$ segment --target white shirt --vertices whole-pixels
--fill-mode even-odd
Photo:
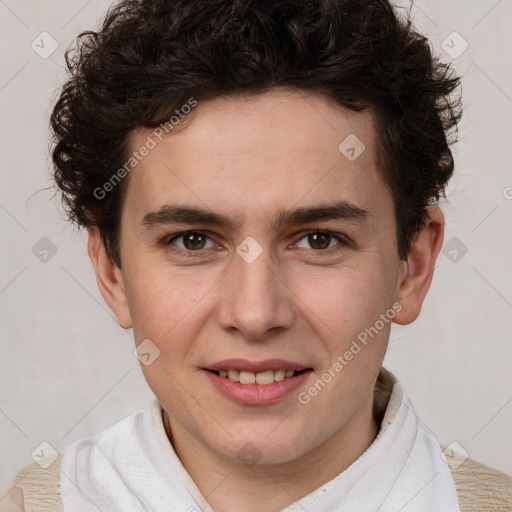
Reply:
[[[161,405],[156,399],[150,408],[135,413],[93,436],[75,443],[64,452],[60,476],[60,490],[65,512],[126,512],[133,511],[156,512],[213,512],[177,456],[166,434],[163,422]],[[347,469],[303,498],[285,508],[280,512],[339,512],[460,512],[454,482],[438,442],[431,432],[418,420],[409,401],[396,381],[377,437],[365,452]]]

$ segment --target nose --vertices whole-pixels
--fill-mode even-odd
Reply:
[[[268,337],[269,331],[285,330],[291,327],[294,319],[293,294],[286,282],[286,276],[279,264],[271,256],[269,249],[264,248],[256,259],[245,258],[238,253],[234,255],[233,267],[226,277],[220,282],[220,305],[218,313],[218,321],[223,329],[231,331],[238,331],[251,340],[263,340]]]

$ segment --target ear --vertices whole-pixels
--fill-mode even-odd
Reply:
[[[423,302],[432,280],[435,263],[443,242],[444,232],[444,216],[439,208],[432,206],[426,209],[427,218],[413,240],[406,260],[402,262],[399,278],[397,300],[403,307],[392,320],[396,323],[403,325],[411,323],[419,316]]]
[[[113,261],[108,254],[105,247],[103,239],[97,227],[88,228],[88,253],[95,270],[98,287],[104,299],[116,316],[121,327],[127,329],[132,327],[132,323],[125,291],[124,279],[121,270]]]

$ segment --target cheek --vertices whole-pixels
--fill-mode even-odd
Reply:
[[[208,302],[207,297],[217,279],[210,279],[204,275],[191,276],[190,272],[172,273],[167,269],[160,269],[158,273],[149,265],[140,265],[140,271],[132,273],[137,276],[130,283],[127,293],[135,338],[139,342],[145,339],[150,339],[160,350],[161,363],[177,366],[191,348],[205,321],[204,316]]]
[[[393,295],[393,284],[392,277],[384,265],[378,262],[378,257],[369,256],[361,256],[359,261],[343,267],[319,270],[313,273],[302,273],[296,276],[291,287],[299,299],[298,303],[313,325],[322,326],[327,337],[339,336],[343,338],[353,335],[368,326],[369,322],[373,323],[392,305]]]
[[[162,273],[162,277],[155,279],[153,275],[147,274],[132,285],[130,307],[132,312],[134,335],[138,343],[148,339],[154,344],[158,356],[148,365],[140,364],[147,383],[161,402],[172,408],[181,407],[183,402],[187,400],[187,394],[184,390],[189,388],[191,380],[194,376],[190,374],[190,368],[187,364],[195,348],[195,342],[200,338],[200,334],[205,322],[205,310],[206,300],[202,300],[210,287],[207,283],[199,284],[187,277]]]
[[[377,256],[371,265],[370,258],[361,258],[361,263],[352,266],[334,270],[321,278],[301,279],[298,294],[307,306],[301,308],[301,313],[322,343],[318,344],[317,353],[323,352],[322,367],[318,369],[317,382],[304,391],[303,399],[312,405],[311,417],[321,416],[326,411],[339,410],[339,404],[345,404],[345,413],[349,414],[350,407],[356,407],[361,399],[371,393],[374,381],[380,369],[385,353],[393,316],[396,312],[393,308],[393,288],[392,275],[386,270],[386,266],[377,264]],[[323,393],[324,386],[323,381],[328,392]],[[333,415],[333,422],[337,421]]]
[[[322,365],[318,372],[318,379],[329,382],[327,393],[318,393],[317,389],[323,389],[321,381],[316,387],[305,390],[305,399],[312,399],[314,415],[321,415],[323,410],[336,410],[339,404],[357,404],[360,397],[367,396],[380,369],[385,354],[393,314],[393,278],[388,265],[382,265],[382,258],[375,253],[363,255],[357,263],[333,270],[327,275],[298,280],[296,285],[301,287],[298,294],[310,307],[302,307],[302,313],[320,341],[317,353],[323,352]],[[380,316],[388,311],[390,312],[383,322]]]

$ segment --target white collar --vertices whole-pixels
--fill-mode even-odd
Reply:
[[[167,437],[163,422],[161,404],[156,399],[150,408],[133,414],[93,436],[71,445],[64,453],[61,469],[61,493],[65,512],[94,512],[99,508],[104,511],[148,511],[161,512],[171,510],[193,510],[214,512],[182,464]],[[285,508],[282,512],[335,512],[343,510],[362,512],[424,512],[434,510],[438,512],[460,512],[454,483],[448,466],[444,460],[437,440],[417,418],[408,399],[404,395],[399,383],[395,380],[378,435],[368,449],[350,467],[328,482],[298,501]]]

